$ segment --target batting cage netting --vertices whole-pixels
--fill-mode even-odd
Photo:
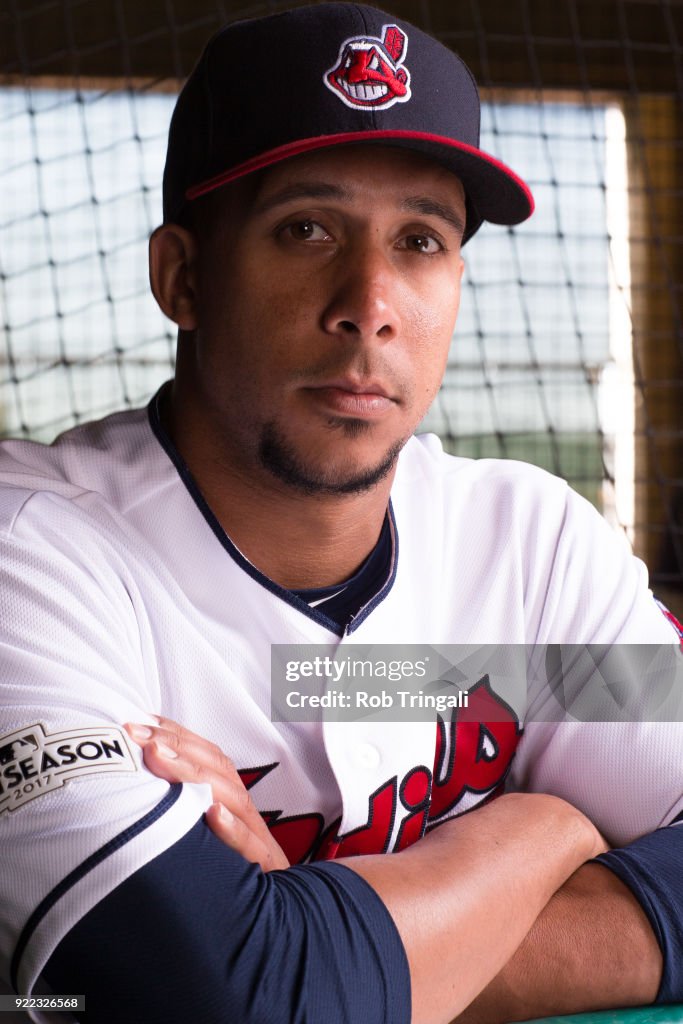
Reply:
[[[381,7],[430,31],[464,57],[483,88],[482,146],[512,166],[532,186],[538,208],[531,221],[514,230],[485,226],[465,250],[466,276],[462,305],[443,388],[423,427],[438,432],[453,453],[526,459],[564,477],[622,529],[650,569],[656,588],[681,610],[683,581],[683,335],[681,309],[683,266],[683,4],[678,0],[387,0]],[[160,187],[169,119],[177,90],[211,31],[228,21],[282,9],[293,3],[224,3],[202,0],[5,0],[0,11],[0,434],[49,440],[74,423],[145,401],[172,372],[175,335],[154,304],[147,285],[147,237],[161,218]]]

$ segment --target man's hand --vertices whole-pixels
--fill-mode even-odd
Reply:
[[[288,859],[271,834],[251,799],[232,761],[214,744],[167,718],[158,718],[158,727],[128,723],[124,726],[130,737],[142,747],[145,764],[154,775],[171,783],[207,783],[211,785],[214,802],[205,815],[207,823],[216,836],[250,862],[259,864],[264,871],[290,867]]]

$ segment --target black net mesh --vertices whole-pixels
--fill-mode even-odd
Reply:
[[[682,189],[683,6],[679,0],[421,0],[383,3],[385,9],[434,33],[464,56],[484,89],[482,145],[516,169],[532,186],[538,209],[531,221],[515,230],[486,226],[465,250],[467,271],[461,311],[442,392],[425,422],[457,454],[519,458],[537,463],[565,477],[622,529],[648,564],[659,591],[683,587],[683,340],[680,293],[683,267]],[[293,6],[286,3],[223,4],[200,0],[46,0],[8,0],[0,11],[0,305],[0,434],[49,440],[71,424],[144,401],[172,371],[175,335],[156,308],[147,288],[146,240],[161,215],[160,186],[168,122],[177,90],[209,34],[223,22]]]

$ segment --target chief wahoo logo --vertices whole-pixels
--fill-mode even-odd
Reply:
[[[385,109],[395,104],[409,100],[411,96],[409,71],[403,64],[406,55],[408,42],[407,35],[395,25],[384,25],[381,38],[359,36],[346,39],[341,45],[336,64],[325,72],[323,78],[324,84],[349,107],[362,108]]]

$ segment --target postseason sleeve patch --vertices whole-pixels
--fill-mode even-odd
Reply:
[[[47,734],[42,724],[37,723],[0,738],[0,814],[15,810],[38,796],[59,788],[70,779],[91,774],[138,771],[137,765],[123,731],[115,726],[90,727]]]

